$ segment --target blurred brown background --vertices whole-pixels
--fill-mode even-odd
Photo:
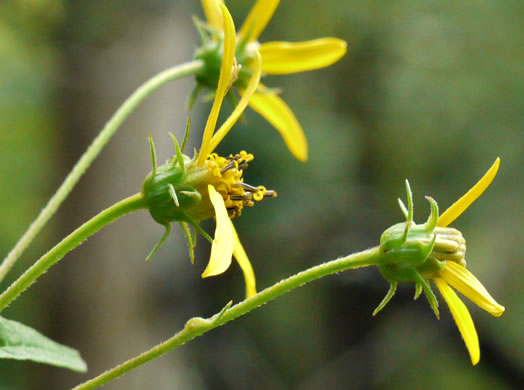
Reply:
[[[280,197],[249,210],[235,223],[255,269],[259,290],[309,266],[376,245],[382,231],[403,218],[395,199],[404,196],[403,179],[409,178],[415,195],[415,219],[421,223],[430,212],[423,195],[433,195],[443,210],[465,192],[500,155],[501,171],[487,193],[454,224],[468,239],[467,265],[508,311],[496,320],[467,301],[478,331],[482,350],[480,364],[473,368],[459,333],[442,299],[442,319],[437,322],[424,298],[413,303],[414,286],[402,286],[390,304],[374,319],[370,315],[389,287],[375,268],[345,272],[305,286],[136,370],[106,387],[112,389],[437,389],[447,388],[512,389],[524,383],[524,325],[522,265],[524,134],[524,9],[520,1],[369,1],[283,1],[260,40],[302,40],[334,35],[348,41],[348,54],[335,66],[314,72],[264,79],[265,84],[283,89],[283,96],[304,126],[310,146],[310,161],[305,165],[293,159],[275,130],[249,109],[246,124],[238,124],[218,148],[223,155],[246,149],[257,156],[246,174],[246,181],[276,189]],[[199,1],[135,0],[5,0],[0,3],[0,259],[6,255],[119,104],[141,83],[161,70],[190,59],[199,42],[190,15],[203,16]],[[210,316],[232,299],[237,303],[244,294],[242,275],[235,265],[223,276],[201,281],[199,276],[208,261],[209,245],[200,238],[195,266],[190,263],[182,233],[177,227],[150,264],[143,261],[163,230],[143,211],[114,223],[65,258],[2,314],[25,323],[58,341],[79,349],[90,367],[87,375],[32,363],[0,360],[0,389],[67,389],[153,346],[179,330],[190,316]],[[168,131],[182,137],[186,118],[185,101],[194,84],[193,79],[172,82],[155,93],[129,118],[3,284],[3,288],[61,238],[102,209],[139,190],[151,166],[146,135],[153,134],[161,162],[173,153]],[[191,147],[198,147],[209,105],[198,103],[192,113]],[[227,1],[238,28],[253,1]]]

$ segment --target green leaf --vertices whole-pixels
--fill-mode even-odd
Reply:
[[[76,350],[59,344],[55,342],[31,328],[18,322],[10,320],[0,317],[0,358],[6,359],[27,360],[53,365],[70,369],[74,371],[83,372],[87,372],[87,365]]]

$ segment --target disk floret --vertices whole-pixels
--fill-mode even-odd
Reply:
[[[254,159],[253,155],[242,150],[241,152],[226,158],[214,153],[210,154],[206,161],[205,165],[213,175],[213,184],[218,193],[223,197],[230,218],[240,217],[244,206],[250,207],[254,206],[255,201],[260,201],[269,197],[276,197],[276,192],[272,190],[268,190],[263,186],[254,186],[244,183],[243,175],[243,171],[248,168],[248,163]]]

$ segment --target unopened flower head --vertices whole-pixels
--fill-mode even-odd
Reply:
[[[461,232],[447,226],[466,210],[487,188],[495,176],[501,160],[497,159],[493,165],[478,183],[439,217],[437,204],[431,197],[426,197],[431,205],[431,213],[426,223],[418,225],[413,222],[413,204],[411,190],[406,180],[408,207],[399,198],[399,204],[406,218],[405,222],[394,225],[386,230],[381,237],[380,246],[383,256],[379,268],[382,274],[390,284],[390,288],[385,298],[375,310],[373,315],[377,314],[389,301],[394,295],[398,282],[412,282],[416,284],[415,300],[423,290],[437,317],[439,317],[438,302],[431,288],[429,280],[433,280],[448,305],[468,349],[473,365],[480,360],[480,352],[478,338],[472,319],[466,307],[449,285],[456,289],[486,311],[495,316],[501,316],[505,309],[495,301],[474,275],[466,269],[465,255],[466,251],[466,242]]]
[[[413,219],[413,205],[411,189],[406,179],[406,185],[408,204],[407,208],[399,198],[399,204],[406,218],[405,222],[396,224],[386,230],[381,236],[380,245],[384,260],[380,267],[383,274],[398,281],[417,282],[413,271],[426,272],[433,270],[438,271],[444,268],[444,261],[454,261],[465,266],[465,257],[466,243],[460,231],[447,227],[438,227],[438,204],[430,197],[426,197],[431,207],[431,212],[426,224],[416,224]]]
[[[194,260],[193,252],[197,231],[212,242],[210,260],[201,277],[213,276],[223,273],[231,263],[232,255],[236,258],[243,272],[246,283],[246,296],[251,296],[256,293],[254,273],[248,258],[239,240],[231,219],[241,216],[244,207],[251,206],[265,198],[277,196],[275,192],[262,186],[254,186],[244,182],[243,174],[248,165],[254,158],[252,154],[242,151],[236,154],[223,157],[213,152],[240,116],[257,88],[261,73],[261,62],[260,53],[255,55],[252,74],[248,81],[243,95],[230,116],[219,129],[215,131],[218,115],[235,70],[235,29],[232,18],[224,5],[219,5],[224,31],[224,39],[219,78],[214,102],[205,127],[200,151],[191,158],[183,154],[188,129],[181,148],[174,136],[175,156],[164,165],[157,167],[155,150],[152,141],[153,171],[146,177],[142,191],[147,201],[151,215],[158,222],[166,227],[166,233],[151,253],[150,257],[164,241],[169,232],[170,222],[179,222],[184,230],[190,251],[191,259]],[[216,229],[213,239],[199,227],[200,222],[212,218],[216,218]],[[193,237],[189,230],[189,224],[195,228]]]
[[[262,59],[262,70],[264,74],[290,74],[327,67],[340,59],[346,52],[346,42],[336,38],[323,38],[302,42],[277,42],[259,43],[258,39],[278,6],[279,0],[257,0],[236,36],[237,48],[231,83],[240,93],[244,94],[258,54]],[[308,157],[308,149],[306,137],[298,121],[289,107],[278,95],[278,90],[259,85],[256,92],[249,101],[249,105],[279,131],[291,153],[299,160],[306,161]],[[216,91],[223,48],[224,27],[219,9],[223,4],[223,0],[202,0],[202,4],[208,24],[197,23],[203,46],[196,52],[195,58],[205,61],[205,70],[197,76],[198,84],[190,101],[190,106],[203,87]],[[227,96],[233,103],[236,99],[234,89]]]

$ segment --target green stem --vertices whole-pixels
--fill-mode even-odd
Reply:
[[[375,247],[362,252],[357,253],[316,266],[292,276],[260,292],[256,295],[231,307],[229,303],[222,311],[208,319],[198,317],[190,319],[182,330],[166,341],[116,367],[111,369],[92,379],[77,386],[72,390],[81,390],[94,389],[128,372],[141,365],[166,353],[213,329],[237,318],[262,305],[290,291],[307,283],[325,276],[345,270],[378,264],[382,255],[379,248]]]
[[[200,59],[175,66],[156,75],[137,88],[133,94],[128,97],[107,123],[73,168],[57,191],[4,260],[0,266],[0,280],[1,282],[17,260],[35,237],[53,215],[87,169],[104,147],[120,126],[139,104],[154,91],[171,80],[175,80],[183,77],[197,74],[203,70],[204,64]]]
[[[86,239],[107,225],[126,214],[141,209],[147,208],[146,201],[141,192],[125,199],[108,208],[86,222],[65,238],[37,261],[8,288],[5,292],[0,295],[0,312],[5,308],[25,290],[40,276],[53,265],[55,264],[69,252],[79,245]]]

